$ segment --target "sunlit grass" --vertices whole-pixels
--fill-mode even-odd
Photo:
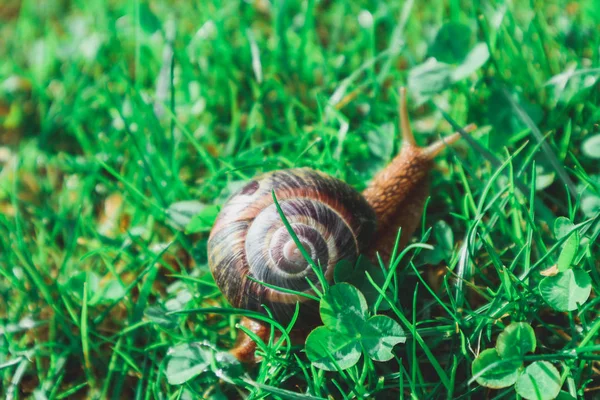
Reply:
[[[513,387],[493,392],[471,381],[471,363],[482,350],[493,347],[500,332],[513,321],[527,321],[534,327],[538,348],[527,360],[549,360],[562,374],[564,392],[592,396],[599,386],[598,237],[600,233],[600,153],[590,140],[598,135],[600,54],[599,11],[594,1],[460,3],[452,0],[392,2],[299,1],[97,2],[7,1],[0,11],[0,147],[0,392],[11,398],[118,398],[267,397],[270,393],[284,398],[388,396],[395,398],[515,397]],[[471,122],[480,129],[438,159],[423,226],[414,239],[436,247],[402,256],[397,275],[389,278],[389,291],[375,287],[387,315],[399,321],[409,336],[405,344],[395,346],[395,359],[385,364],[366,360],[343,372],[323,372],[312,366],[299,345],[292,352],[274,337],[265,346],[265,361],[246,373],[202,374],[182,385],[169,385],[166,372],[169,349],[181,344],[203,342],[218,349],[230,349],[238,332],[239,313],[230,311],[207,270],[206,243],[210,224],[196,223],[192,233],[184,229],[195,215],[211,216],[227,196],[256,174],[276,169],[307,166],[329,173],[360,189],[398,151],[397,88],[409,86],[413,127],[421,144],[431,141]],[[569,218],[582,238],[574,264],[590,273],[593,295],[578,311],[554,311],[537,291],[542,272],[556,264],[567,237],[559,237],[554,227],[559,216]],[[438,65],[435,74],[419,76],[430,54],[452,66]],[[455,29],[446,39],[436,34],[445,26]]]

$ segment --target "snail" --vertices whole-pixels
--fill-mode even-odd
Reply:
[[[273,193],[299,243],[321,269],[326,279],[332,282],[334,266],[341,260],[354,262],[361,253],[376,261],[376,251],[387,262],[395,242],[398,230],[403,229],[399,246],[404,247],[418,226],[429,191],[428,177],[435,157],[448,145],[460,138],[459,132],[423,148],[417,146],[409,122],[405,89],[401,88],[399,109],[402,144],[400,153],[381,171],[376,175],[362,194],[343,181],[318,171],[306,168],[272,171],[251,181],[225,202],[209,235],[208,246],[209,267],[217,284],[226,298],[234,307],[263,312],[265,305],[279,321],[286,322],[294,311],[297,302],[302,302],[303,318],[311,320],[301,325],[312,326],[319,322],[316,302],[297,295],[283,292],[272,287],[282,287],[304,292],[311,292],[310,281],[317,284],[317,276],[293,239],[279,214],[273,197]],[[256,344],[244,334],[232,352],[240,361],[253,361]],[[270,332],[261,322],[244,318],[241,323],[264,340]],[[464,131],[472,131],[475,127],[469,124]]]

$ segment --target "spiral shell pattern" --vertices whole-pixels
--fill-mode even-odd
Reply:
[[[208,243],[209,266],[216,282],[225,296],[233,306],[258,311],[264,311],[261,305],[265,305],[278,317],[284,317],[293,311],[296,303],[307,298],[269,288],[248,278],[301,292],[311,291],[307,279],[314,283],[318,281],[313,269],[301,254],[279,215],[272,197],[273,190],[283,212],[303,247],[322,270],[329,282],[333,279],[333,269],[340,260],[354,261],[369,242],[375,230],[376,220],[374,212],[361,194],[342,181],[317,171],[304,168],[300,169],[281,170],[268,173],[249,183],[225,203],[211,232]]]

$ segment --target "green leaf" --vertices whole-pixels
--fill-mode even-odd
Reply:
[[[177,325],[177,315],[167,315],[167,309],[160,305],[154,305],[147,307],[144,311],[144,316],[150,321],[164,328],[169,329],[174,329]]]
[[[119,281],[115,279],[108,282],[103,286],[102,293],[102,299],[106,301],[113,302],[111,301],[117,300],[125,296],[126,293],[125,288]]]
[[[241,364],[231,353],[224,351],[217,351],[215,354],[215,363],[216,369],[213,368],[213,371],[217,377],[231,384],[235,384],[233,380],[239,377],[244,374],[244,369]]]
[[[367,304],[365,298],[356,287],[346,283],[342,283],[332,286],[330,289],[323,297],[320,303],[320,314],[325,327],[341,334],[356,337],[360,333],[367,318]]]
[[[522,362],[513,360],[502,359],[498,354],[495,348],[483,350],[472,364],[472,374],[480,385],[491,388],[496,389],[507,387],[515,383],[517,379],[519,370],[522,366]]]
[[[368,272],[374,282],[381,287],[385,281],[385,276],[381,268],[370,262],[367,257],[360,256],[355,264],[344,260],[338,262],[334,270],[334,278],[336,283],[343,282],[349,283],[356,287],[364,296],[369,307],[373,306],[378,298],[379,294],[375,288],[366,278],[366,272]],[[380,305],[379,310],[385,311],[391,307],[386,301]],[[386,290],[390,297],[393,297],[393,291],[391,287]]]
[[[600,194],[596,192],[600,186],[600,174],[596,174],[594,175],[589,175],[588,182],[580,183],[577,188],[581,193],[581,203],[580,208],[584,215],[588,218],[592,218],[596,216],[600,211]]]
[[[535,351],[536,347],[536,339],[534,330],[527,322],[517,322],[509,324],[498,337],[496,344],[496,351],[501,358],[517,357],[522,358],[526,353]]]
[[[565,391],[560,391],[558,395],[555,400],[576,400],[576,398],[572,396],[572,395]]]
[[[536,191],[541,191],[545,189],[551,185],[554,181],[556,177],[556,173],[543,165],[539,163],[536,167],[536,188],[535,186]]]
[[[169,384],[174,385],[180,385],[194,378],[200,374],[208,370],[212,356],[212,352],[210,348],[194,344],[185,343],[174,347],[169,350],[167,366],[165,372]]]
[[[188,201],[180,201],[171,204],[166,211],[167,218],[166,222],[176,229],[183,231],[185,228],[191,221],[193,217],[200,214],[207,206],[206,204],[193,200]]]
[[[444,90],[450,86],[452,82],[452,67],[448,64],[438,62],[434,58],[430,58],[423,63],[411,69],[408,76],[408,87],[411,94],[414,94],[419,101],[438,93]]]
[[[406,341],[406,337],[402,328],[397,322],[386,316],[378,315],[370,318],[365,325],[361,334],[361,342],[367,354],[375,361],[387,361],[393,358],[392,350],[395,345]]]
[[[582,153],[586,156],[593,159],[600,159],[600,133],[587,138],[582,145]]]
[[[336,371],[336,364],[342,369],[346,369],[355,365],[360,358],[361,354],[359,341],[353,338],[336,331],[332,331],[325,327],[321,326],[313,330],[306,339],[306,351],[308,359],[318,368],[330,371]]]
[[[561,382],[559,371],[553,365],[546,361],[536,361],[527,367],[523,373],[519,377],[515,386],[516,392],[525,399],[546,400],[550,400],[556,398],[560,392]]]
[[[563,247],[558,259],[557,266],[559,272],[567,271],[572,265],[577,254],[579,247],[580,239],[578,231],[574,231],[568,239],[564,242]]]
[[[380,129],[372,129],[367,132],[367,144],[372,154],[377,157],[383,160],[389,160],[391,157],[394,149],[395,135],[394,123],[385,123],[378,128]]]
[[[574,229],[574,225],[570,219],[561,216],[556,219],[554,223],[554,227],[553,231],[557,240],[565,236],[569,233]]]
[[[588,273],[580,269],[569,269],[554,276],[550,276],[543,279],[539,284],[539,288],[542,298],[553,308],[560,311],[572,311],[577,309],[577,305],[585,303],[589,297],[591,292],[591,279]]]
[[[348,260],[342,258],[336,265],[334,269],[334,281],[337,285],[337,283],[345,282],[352,283],[352,279],[356,276],[355,264]]]
[[[82,271],[74,275],[67,281],[66,285],[69,290],[75,298],[81,301],[83,298],[83,291],[84,285],[87,279],[87,298],[92,299],[96,293],[100,290],[100,276],[94,272],[90,272]]]
[[[472,33],[468,25],[455,22],[450,22],[445,24],[440,28],[432,45],[429,51],[430,56],[435,57],[438,61],[450,64],[457,64],[463,61],[469,52]]]
[[[215,346],[207,342],[200,342],[198,343],[189,343],[178,345],[170,349],[168,353],[168,360],[165,372],[168,382],[173,385],[180,385],[188,381],[205,372],[211,372],[221,379],[232,384],[234,379],[245,373],[240,363],[231,353],[223,351],[218,351]]]
[[[484,43],[478,43],[469,53],[466,58],[452,73],[452,81],[457,82],[466,78],[475,72],[483,66],[488,60],[490,55],[487,45]]]
[[[123,298],[125,295],[125,287],[117,280],[112,279],[106,282],[98,289],[94,295],[87,304],[93,305],[110,302]]]
[[[187,225],[185,229],[186,233],[209,232],[212,228],[217,217],[219,212],[219,207],[215,205],[210,205],[212,206],[207,206],[200,211],[200,213],[196,214]]]

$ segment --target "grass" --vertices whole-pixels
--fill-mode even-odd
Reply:
[[[600,14],[593,0],[569,1],[459,2],[454,0],[416,1],[176,1],[9,1],[0,6],[0,169],[0,391],[8,398],[160,398],[225,397],[336,398],[377,397],[448,398],[515,397],[513,387],[492,392],[472,380],[471,363],[510,322],[527,321],[534,327],[538,348],[525,361],[547,360],[560,370],[563,390],[580,397],[597,395],[600,385],[599,290],[598,255],[600,176],[598,159],[583,147],[599,131]],[[207,216],[248,178],[273,169],[306,166],[328,172],[360,190],[397,150],[397,87],[408,84],[413,101],[410,112],[419,143],[426,143],[472,121],[481,128],[438,160],[422,229],[413,240],[435,245],[435,252],[417,251],[403,258],[388,292],[378,289],[390,312],[410,334],[406,343],[395,348],[395,359],[384,364],[362,359],[355,367],[339,372],[324,372],[311,365],[299,345],[292,351],[274,341],[265,347],[266,361],[246,372],[204,373],[182,385],[170,385],[166,377],[169,350],[186,343],[204,342],[221,349],[229,349],[239,331],[235,326],[240,314],[229,309],[208,273],[206,244],[210,223],[198,224],[195,234],[187,234],[181,229],[200,208],[194,202],[187,214],[181,210],[181,201],[194,200],[204,203]],[[576,311],[554,311],[539,295],[540,272],[556,264],[566,238],[558,239],[553,230],[559,216],[574,222],[582,243],[574,263],[591,275],[592,297]],[[452,65],[478,42],[489,51],[489,59],[464,77],[437,88],[439,73],[423,78],[419,105],[414,74],[432,52]],[[435,36],[441,27],[464,24],[447,39]]]

